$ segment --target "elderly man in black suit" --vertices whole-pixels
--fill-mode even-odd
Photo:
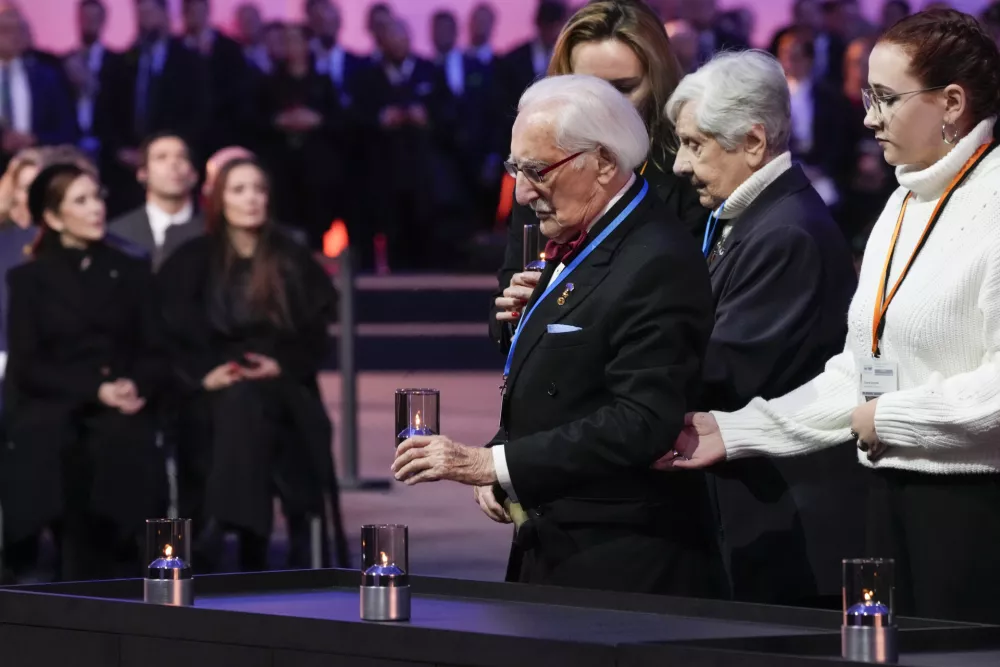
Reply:
[[[668,102],[667,113],[681,140],[673,171],[693,181],[703,206],[713,211],[706,224],[703,250],[709,265],[716,319],[705,361],[699,410],[733,410],[756,396],[778,397],[820,372],[826,360],[844,347],[846,314],[856,283],[851,253],[833,218],[800,166],[793,163],[789,147],[791,128],[789,88],[780,65],[772,56],[759,52],[723,53],[683,80]],[[863,552],[859,524],[845,519],[863,514],[863,486],[852,451],[832,449],[795,459],[755,459],[722,464],[711,471],[710,485],[721,519],[722,543],[736,599],[775,604],[813,604],[820,595],[836,595],[840,587],[839,558]]]
[[[182,243],[203,233],[204,224],[199,213],[195,211],[194,192],[197,181],[197,174],[191,160],[190,151],[183,139],[176,135],[166,133],[152,136],[143,146],[138,178],[147,191],[145,204],[113,221],[110,227],[112,233],[143,248],[151,256],[154,272]]]
[[[541,278],[512,345],[505,372],[500,428],[489,449],[463,446],[442,435],[411,438],[400,445],[393,467],[397,478],[411,484],[446,479],[476,486],[476,498],[489,518],[518,525],[509,577],[527,583],[699,596],[716,595],[721,569],[716,553],[704,477],[666,477],[649,468],[653,461],[666,453],[697,393],[702,358],[711,327],[710,286],[695,242],[634,171],[645,159],[649,142],[643,121],[627,99],[606,82],[584,75],[549,77],[529,88],[520,101],[507,168],[517,172],[517,200],[533,209],[550,244]]]

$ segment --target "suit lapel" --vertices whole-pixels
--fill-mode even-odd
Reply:
[[[568,275],[560,273],[558,285],[544,299],[540,297],[546,291],[556,267],[548,262],[525,313],[531,313],[518,337],[507,385],[512,386],[522,366],[547,331],[548,325],[563,319],[583,302],[603,280],[608,274],[610,262],[619,245],[639,218],[646,205],[656,197],[653,193],[647,192],[645,200],[625,219],[617,229],[586,257],[584,261]],[[595,224],[588,235],[587,244],[603,231],[637,196],[644,183],[643,178],[637,178],[635,183],[616,205]]]

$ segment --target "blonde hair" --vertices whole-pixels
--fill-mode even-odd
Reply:
[[[601,0],[584,6],[572,16],[562,31],[554,48],[548,71],[549,75],[572,74],[572,52],[579,44],[615,40],[628,45],[642,64],[650,84],[649,97],[639,111],[647,128],[651,147],[655,161],[658,154],[669,155],[677,149],[677,142],[673,127],[664,112],[666,102],[682,78],[682,71],[662,22],[644,3],[621,0]]]

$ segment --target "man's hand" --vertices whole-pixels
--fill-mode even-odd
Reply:
[[[426,127],[429,121],[427,110],[422,104],[411,104],[407,110],[407,117],[410,123],[419,127]]]
[[[710,413],[688,413],[685,417],[685,426],[675,442],[673,450],[654,463],[652,467],[658,470],[667,471],[677,469],[698,469],[710,466],[725,460],[726,452],[717,421]]]
[[[441,480],[450,480],[469,485],[481,486],[491,484],[497,480],[493,462],[492,452],[486,448],[474,448],[454,442],[446,436],[417,436],[409,438],[398,447],[395,460],[391,468],[396,480],[403,481],[408,485]]]
[[[474,497],[475,501],[489,518],[498,523],[512,523],[512,519],[506,510],[497,502],[492,485],[474,486]]]
[[[395,128],[401,125],[406,121],[407,117],[406,111],[399,107],[395,106],[388,106],[382,110],[379,116],[379,122],[381,127],[386,128]]]
[[[499,310],[496,315],[497,320],[503,322],[515,322],[521,315],[521,311],[530,300],[533,292],[539,281],[540,272],[534,271],[525,271],[514,275],[511,280],[510,286],[504,290],[503,296],[496,298],[495,303]]]
[[[227,362],[211,370],[203,379],[202,384],[205,389],[209,391],[216,391],[230,386],[234,383],[243,379],[243,371],[237,363]]]
[[[119,162],[130,169],[136,169],[142,164],[142,154],[138,149],[132,148],[123,148],[118,151],[116,156]]]

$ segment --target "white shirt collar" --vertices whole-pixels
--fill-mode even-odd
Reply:
[[[16,58],[7,63],[7,71],[10,77],[11,105],[13,119],[6,119],[16,132],[30,133],[32,129],[33,102],[30,82],[24,62],[21,58]]]
[[[192,217],[193,211],[193,204],[189,201],[186,205],[175,214],[168,213],[152,202],[147,202],[146,206],[146,210],[155,244],[158,248],[163,246],[168,229],[172,226],[189,222]]]

